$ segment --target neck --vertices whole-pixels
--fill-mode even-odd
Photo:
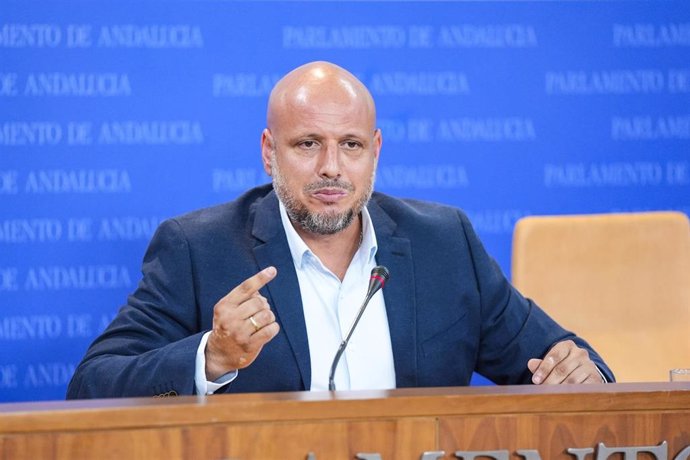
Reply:
[[[348,227],[337,233],[330,235],[324,235],[312,233],[305,230],[298,225],[292,225],[308,247],[322,262],[331,271],[342,281],[354,255],[361,245],[363,234],[363,227],[361,213]]]

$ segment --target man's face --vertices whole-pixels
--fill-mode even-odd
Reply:
[[[347,227],[367,203],[372,193],[375,171],[381,144],[381,133],[374,128],[374,118],[369,106],[360,99],[348,97],[339,97],[331,95],[313,95],[286,103],[275,115],[272,130],[265,129],[262,139],[262,155],[267,173],[272,175],[276,193],[285,206],[292,221],[311,233],[328,235],[336,233]]]

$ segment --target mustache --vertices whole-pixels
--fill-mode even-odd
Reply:
[[[351,183],[338,180],[334,179],[324,179],[319,181],[315,182],[309,184],[304,187],[304,191],[308,193],[314,192],[325,188],[338,189],[350,192],[354,192],[354,187]]]

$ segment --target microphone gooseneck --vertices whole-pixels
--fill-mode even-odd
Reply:
[[[336,369],[339,361],[360,319],[370,300],[379,290],[383,288],[390,276],[388,269],[383,266],[377,266],[371,270],[368,291],[355,319],[352,324],[345,339],[341,343],[335,356],[332,364],[329,376],[329,391],[335,391],[335,385],[334,378]]]

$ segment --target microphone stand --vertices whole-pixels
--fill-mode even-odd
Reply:
[[[363,303],[358,312],[356,317],[351,326],[346,337],[341,343],[334,358],[329,375],[329,391],[335,391],[335,381],[334,383],[335,372],[340,359],[352,335],[370,300],[374,295],[377,292],[382,288],[389,277],[389,272],[384,266],[377,266],[372,270],[368,292]]]

